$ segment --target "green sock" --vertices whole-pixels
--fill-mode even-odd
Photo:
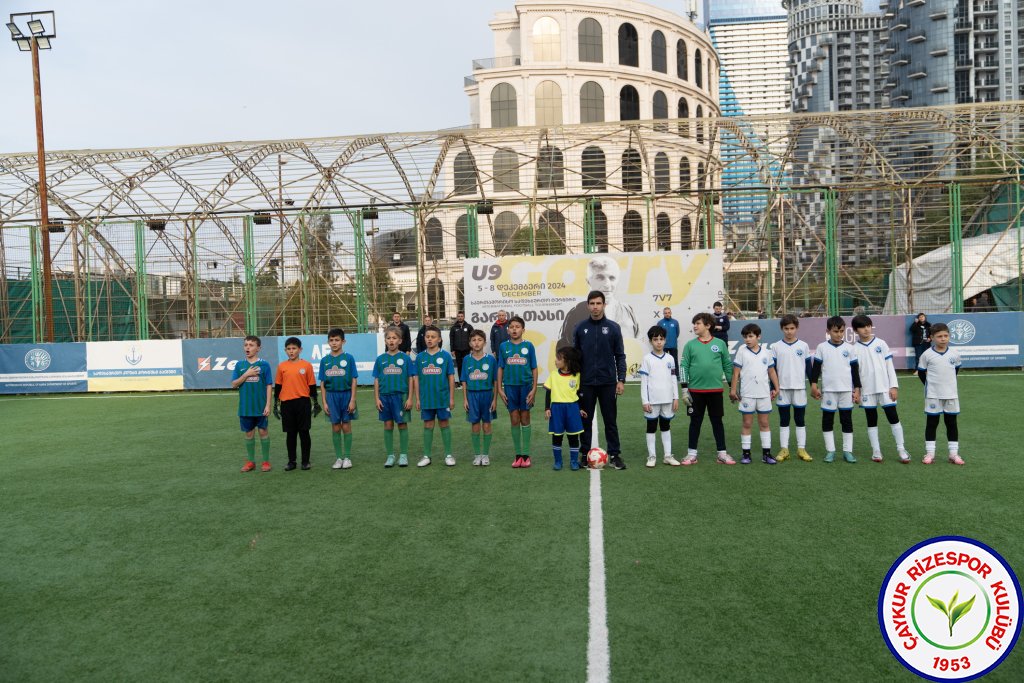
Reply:
[[[440,429],[442,437],[446,455],[452,455],[452,445],[451,430],[450,426],[446,427],[441,427]]]
[[[513,425],[511,429],[511,434],[513,442],[514,448],[514,455],[518,456],[521,455],[521,426]]]
[[[394,455],[394,434],[393,430],[384,430],[384,442],[386,453],[386,455]]]
[[[532,425],[526,425],[522,427],[523,455],[529,456],[532,431]]]
[[[429,458],[432,452],[433,428],[424,428],[423,445],[423,453],[425,457]]]
[[[245,446],[249,462],[250,461],[255,461],[255,451],[256,447],[255,438],[245,438]]]
[[[408,447],[409,443],[409,432],[408,428],[404,429],[399,429],[400,451],[400,455],[406,455],[409,451]]]
[[[482,455],[481,444],[481,434],[478,432],[472,432],[471,437],[473,452],[474,455]]]
[[[343,431],[343,448],[344,456],[346,459],[350,457],[352,453],[352,443],[353,435],[351,432],[345,433]]]
[[[341,432],[336,432],[332,431],[332,443],[334,451],[336,458],[340,459],[343,457]]]
[[[493,435],[490,433],[483,433],[483,447],[482,454],[489,456],[490,447]]]
[[[260,439],[261,451],[264,462],[268,462],[270,457],[270,440],[269,435],[268,437]]]

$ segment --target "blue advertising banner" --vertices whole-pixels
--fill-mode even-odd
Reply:
[[[350,354],[355,358],[358,372],[358,384],[362,386],[373,384],[372,372],[374,363],[378,354],[378,334],[354,334],[347,334],[343,351]],[[314,369],[318,371],[320,362],[324,355],[330,354],[330,348],[327,342],[326,335],[297,335],[302,344],[301,357],[313,364]],[[281,362],[287,358],[284,348],[284,343],[288,337],[276,337],[278,355]],[[265,339],[264,348],[269,344]]]
[[[230,389],[232,373],[237,362],[244,358],[243,338],[220,338],[218,339],[206,339],[184,340],[182,344],[182,355],[185,389]],[[271,368],[276,370],[279,359],[277,353],[277,337],[266,337],[263,341],[259,356],[270,364]]]
[[[928,316],[928,321],[934,324],[940,322],[947,324],[951,332],[951,346],[958,349],[965,368],[1024,367],[1024,354],[1021,349],[1021,343],[1024,338],[1024,312],[992,313],[937,314]],[[874,335],[885,340],[893,353],[896,370],[913,368],[914,350],[911,344],[910,327],[915,319],[914,315],[872,315]],[[733,320],[729,333],[729,345],[733,355],[742,343],[741,330],[747,323],[757,323],[762,329],[762,343],[770,345],[782,339],[778,318],[757,320]],[[799,318],[798,337],[808,343],[812,350],[827,337],[824,317]],[[846,340],[851,343],[857,338],[850,325],[852,316],[843,316],[847,326]],[[681,335],[688,340],[692,333]]]
[[[0,345],[0,394],[31,393],[84,392],[88,390],[86,343],[65,343],[61,344],[24,344]]]

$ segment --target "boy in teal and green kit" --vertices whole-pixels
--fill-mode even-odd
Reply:
[[[332,427],[332,441],[336,459],[332,469],[348,469],[352,467],[351,457],[352,449],[352,432],[351,421],[356,418],[356,393],[358,373],[354,356],[343,352],[345,333],[341,328],[331,328],[328,333],[328,343],[331,351],[321,359],[318,376],[324,395],[324,408]]]
[[[398,327],[390,327],[385,333],[385,351],[376,359],[373,372],[375,400],[379,415],[379,420],[384,423],[384,442],[387,455],[385,468],[392,468],[396,463],[394,444],[394,431],[396,424],[399,430],[400,452],[397,462],[399,467],[406,467],[408,463],[408,424],[412,398],[409,394],[411,377],[414,371],[411,360],[407,354],[399,351],[402,337]]]
[[[239,404],[238,413],[241,430],[244,434],[247,460],[241,471],[248,472],[256,469],[255,456],[255,432],[259,430],[262,461],[261,471],[267,472],[272,469],[269,461],[270,445],[268,430],[268,417],[271,410],[273,386],[273,372],[269,364],[258,357],[261,347],[261,338],[251,335],[244,338],[243,346],[245,358],[236,363],[232,375],[232,388],[239,390]]]

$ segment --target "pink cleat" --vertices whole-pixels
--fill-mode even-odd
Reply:
[[[956,465],[961,466],[965,465],[965,461],[957,454],[949,454],[949,463]]]
[[[735,465],[736,463],[732,457],[726,453],[722,453],[717,456],[716,460],[719,464],[730,465]]]
[[[933,463],[934,459],[934,453],[927,453],[922,460],[922,464],[929,465]]]

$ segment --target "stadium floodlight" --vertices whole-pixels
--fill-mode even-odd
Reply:
[[[477,203],[476,207],[478,215],[493,215],[494,211],[492,201],[486,200]]]
[[[53,343],[54,339],[54,322],[52,284],[52,258],[49,236],[50,232],[64,232],[63,222],[59,221],[50,222],[46,177],[45,151],[41,88],[40,84],[39,49],[51,49],[51,40],[56,37],[55,13],[51,11],[11,13],[7,26],[20,52],[31,52],[34,93],[37,147],[39,223],[41,238],[42,262],[42,290],[44,311],[43,320],[43,340]],[[26,21],[30,35],[26,35],[18,24],[19,21]]]
[[[370,207],[366,207],[361,210],[361,215],[363,220],[374,220],[378,219],[379,214],[377,209],[371,205]]]

